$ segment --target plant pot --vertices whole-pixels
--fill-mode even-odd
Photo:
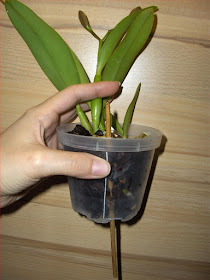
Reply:
[[[144,126],[134,124],[130,126],[128,136],[133,137],[139,136],[143,132],[149,133],[149,137],[135,139],[105,138],[84,136],[69,134],[68,132],[74,130],[75,124],[66,124],[57,128],[59,142],[63,145],[66,151],[81,152],[85,152],[90,153],[105,159],[111,164],[111,171],[108,177],[101,179],[81,179],[68,177],[73,210],[98,223],[106,223],[113,219],[118,220],[127,221],[133,218],[138,212],[141,206],[149,174],[155,150],[160,145],[162,134],[159,130]]]

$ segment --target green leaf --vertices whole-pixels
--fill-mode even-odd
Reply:
[[[89,83],[89,79],[82,65],[77,57],[58,33],[33,12],[33,11],[19,1],[7,0],[5,4],[7,13],[11,21],[28,46],[41,68],[49,79],[59,91],[73,84],[85,83]],[[77,108],[77,112],[81,122],[84,127],[91,132],[92,128],[85,114],[78,104]],[[87,103],[91,106],[90,102]]]
[[[91,101],[91,114],[93,127],[94,133],[99,129],[100,119],[101,121],[102,105],[102,98],[96,98]]]
[[[121,39],[135,18],[139,13],[139,11],[136,12],[126,17],[117,24],[114,29],[107,33],[107,38],[105,37],[106,40],[105,40],[103,45],[100,51],[98,58],[97,73],[101,75],[101,73],[108,60],[116,47],[118,43]]]
[[[123,130],[120,124],[117,119],[116,119],[114,115],[110,114],[111,120],[111,125],[122,137],[123,135]]]
[[[88,118],[87,117],[83,110],[81,108],[80,104],[77,104],[76,106],[76,110],[78,115],[80,119],[81,124],[84,128],[90,132],[90,134],[93,134],[93,130]]]
[[[140,6],[137,7],[131,10],[130,14],[131,14],[142,9],[141,8]]]
[[[76,67],[76,71],[77,71],[79,75],[80,81],[81,84],[86,83],[90,83],[90,81],[83,66],[73,51],[71,51],[72,56]]]
[[[85,82],[90,82],[79,60],[73,52],[57,32],[46,23],[31,10],[19,1],[7,0],[5,4],[8,15],[11,21],[30,49],[35,58],[44,72],[57,89],[61,90],[70,85]]]
[[[120,43],[112,54],[107,63],[102,74],[102,80],[107,81],[118,81],[122,83],[126,76],[134,61],[146,42],[151,32],[153,24],[154,18],[154,8],[147,8],[149,9],[140,10],[139,14],[132,23],[127,32]],[[111,34],[107,39],[108,40]],[[130,14],[133,15],[134,13]]]
[[[140,92],[141,84],[142,83],[140,83],[137,88],[133,99],[130,104],[126,112],[123,124],[123,138],[127,138],[127,132],[132,119],[133,114],[137,100]]]

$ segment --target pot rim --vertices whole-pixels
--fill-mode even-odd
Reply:
[[[151,137],[139,138],[135,139],[131,138],[108,138],[94,137],[79,135],[70,134],[67,132],[73,130],[77,123],[71,123],[69,124],[63,124],[57,127],[58,139],[60,143],[64,146],[85,150],[97,151],[118,152],[138,152],[145,151],[154,150],[160,146],[161,141],[163,134],[160,130],[147,126],[135,124],[131,124],[128,131],[128,135],[133,136],[139,136],[142,132],[146,132]]]

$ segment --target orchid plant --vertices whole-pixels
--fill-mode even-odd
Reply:
[[[79,59],[73,51],[55,30],[46,23],[24,4],[15,0],[1,0],[5,7],[9,17],[12,23],[24,40],[42,69],[52,83],[59,91],[73,84],[89,83],[90,80]],[[93,30],[85,13],[79,10],[79,19],[82,25],[89,33],[95,37],[98,42],[98,48],[96,72],[94,82],[103,81],[118,81],[122,84],[126,76],[148,39],[154,23],[154,14],[158,9],[155,5],[142,9],[138,7],[132,10],[129,15],[122,19],[113,29],[108,31],[103,38],[100,38]],[[79,103],[76,108],[82,126],[89,131],[91,135],[95,134],[99,129],[105,133],[105,105],[109,98],[96,98],[87,102],[91,110],[91,123]],[[133,98],[129,106],[125,115],[123,125],[120,124],[115,117],[111,114],[111,124],[121,137],[126,138],[129,125],[131,121],[136,102],[140,91],[140,83]]]

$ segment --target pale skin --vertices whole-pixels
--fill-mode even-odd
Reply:
[[[34,185],[44,178],[55,175],[64,175],[87,179],[94,179],[106,177],[110,172],[110,166],[108,162],[91,154],[68,152],[57,149],[60,148],[57,138],[56,127],[61,124],[72,120],[76,115],[75,105],[97,97],[113,96],[119,89],[119,82],[97,82],[99,83],[76,85],[71,86],[58,93],[39,105],[27,110],[25,114],[1,134],[1,207],[4,207],[23,197],[29,190]],[[89,110],[85,104],[82,109]]]

